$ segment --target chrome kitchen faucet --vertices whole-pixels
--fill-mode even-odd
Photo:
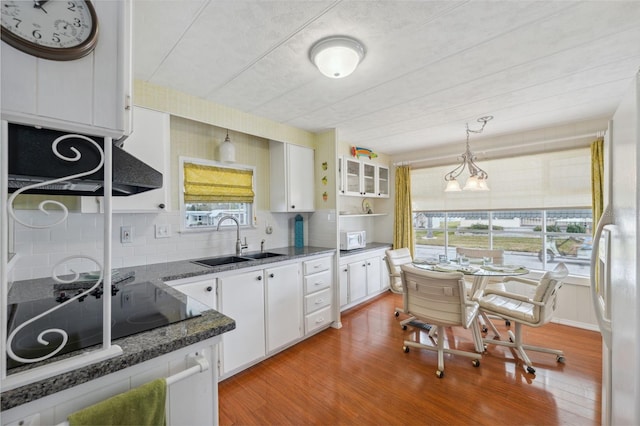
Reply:
[[[240,235],[240,226],[238,220],[234,217],[229,215],[225,215],[227,216],[223,216],[218,222],[217,229],[218,232],[222,222],[227,219],[231,219],[232,220],[236,223],[237,229],[236,253],[237,256],[239,256],[242,254],[242,250],[247,248],[248,246],[247,242],[246,241],[246,236],[245,238],[245,242],[243,243],[241,242]]]

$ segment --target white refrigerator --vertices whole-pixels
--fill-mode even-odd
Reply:
[[[594,305],[603,339],[602,425],[640,425],[640,288],[638,284],[640,257],[638,234],[640,222],[640,198],[638,180],[640,174],[640,71],[635,77],[629,89],[610,122],[605,139],[605,186],[604,191],[605,211],[596,229],[595,239],[597,250],[593,250],[591,282]]]

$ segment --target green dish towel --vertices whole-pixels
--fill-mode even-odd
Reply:
[[[74,413],[68,417],[69,426],[91,426],[106,425],[113,426],[117,425],[126,426],[166,426],[165,407],[166,391],[167,387],[165,379],[158,379],[126,392],[115,396]]]

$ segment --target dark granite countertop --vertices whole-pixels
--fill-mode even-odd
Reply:
[[[114,345],[120,346],[123,350],[122,355],[4,392],[0,396],[0,410],[6,410],[129,367],[233,330],[236,321],[215,310],[210,309],[203,312],[200,316],[113,341]],[[127,281],[127,284],[150,282],[179,298],[186,300],[187,296],[164,283],[169,281],[252,267],[315,255],[335,253],[335,249],[312,247],[283,247],[267,251],[281,254],[281,256],[272,257],[212,267],[198,265],[189,260],[178,261],[118,269],[118,276],[133,272],[135,276]],[[53,283],[50,278],[14,282],[9,293],[9,303],[17,303],[40,298],[44,295],[51,294]],[[74,356],[79,353],[71,353],[55,357],[42,363],[51,362]],[[31,367],[17,367],[8,374],[26,370]]]
[[[356,249],[350,250],[340,250],[340,257],[342,258],[355,255],[361,254],[370,251],[382,249],[387,249],[392,248],[392,243],[385,243],[373,242],[368,244],[363,248]]]

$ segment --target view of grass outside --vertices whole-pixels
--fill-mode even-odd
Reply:
[[[504,249],[505,253],[505,262],[521,264],[529,268],[546,270],[553,269],[559,260],[566,263],[572,274],[587,275],[591,252],[591,209],[566,209],[565,210],[527,211],[461,212],[414,212],[414,226],[416,250],[416,256],[429,257],[436,257],[440,254],[447,254],[450,258],[455,256],[455,247]]]

